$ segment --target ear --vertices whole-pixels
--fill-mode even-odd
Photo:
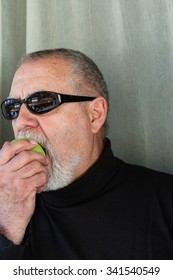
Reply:
[[[91,104],[90,109],[90,113],[91,127],[92,131],[94,134],[98,132],[101,128],[105,122],[107,115],[108,108],[107,104],[107,100],[106,102],[105,98],[100,96],[93,100],[90,104]]]

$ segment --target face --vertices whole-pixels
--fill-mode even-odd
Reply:
[[[36,139],[46,149],[50,164],[50,178],[47,190],[64,187],[79,177],[91,166],[98,156],[98,149],[95,148],[95,138],[92,129],[92,122],[90,114],[90,110],[92,101],[89,101],[84,107],[80,102],[74,103],[64,103],[57,108],[50,112],[42,115],[36,115],[29,112],[24,103],[21,107],[18,118],[13,120],[12,123],[15,137],[28,137]],[[76,94],[73,89],[71,77],[69,75],[69,65],[66,61],[49,58],[51,59],[43,59],[32,62],[24,63],[17,71],[14,77],[10,93],[10,97],[22,99],[26,98],[31,94],[38,91],[51,91],[74,95]]]

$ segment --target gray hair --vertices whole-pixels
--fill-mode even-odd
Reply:
[[[25,55],[22,59],[20,65],[24,63],[31,62],[36,60],[49,58],[51,57],[56,59],[62,59],[70,62],[70,72],[75,90],[78,95],[99,96],[103,96],[109,105],[109,96],[107,86],[103,76],[97,65],[87,56],[81,52],[70,49],[60,48],[58,49],[54,49],[42,50],[30,53]],[[102,135],[104,139],[107,129],[107,120],[102,129]]]

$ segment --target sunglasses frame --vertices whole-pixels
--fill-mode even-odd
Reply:
[[[31,113],[39,115],[48,113],[49,112],[55,109],[61,105],[61,104],[69,102],[80,102],[91,101],[95,99],[97,97],[85,96],[71,95],[65,94],[49,91],[39,91],[34,93],[33,93],[29,96],[26,98],[22,99],[8,98],[4,100],[1,104],[1,110],[3,115],[6,119],[11,120],[16,119],[19,115],[20,109],[23,103],[24,104],[25,104],[27,108]],[[37,97],[37,95],[46,94],[44,93],[50,94],[50,95],[55,97],[54,101],[55,101],[54,105],[50,108],[45,111],[44,110],[39,112],[32,109],[31,104],[29,107],[29,102],[34,96]],[[10,103],[11,100],[11,104],[10,105],[14,104],[18,104],[20,106],[18,111],[16,111],[17,113],[15,117],[9,117],[7,116],[11,114],[6,114],[4,109],[6,101],[8,103]]]

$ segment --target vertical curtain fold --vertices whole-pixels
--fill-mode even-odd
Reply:
[[[2,19],[1,21],[2,17],[2,7],[1,3],[2,4],[0,0],[0,104],[2,101]],[[0,147],[1,147],[2,131],[2,115],[0,115]]]
[[[1,31],[2,29],[1,38],[1,50],[2,54],[1,59],[1,66],[2,70],[1,77],[1,99],[5,99],[8,96],[10,89],[12,78],[20,58],[26,51],[26,0],[13,0],[15,1],[7,0],[1,0],[1,7],[2,11],[1,16]],[[13,138],[13,133],[11,127],[11,123],[3,119],[1,124],[2,134],[1,140],[2,144],[5,140],[9,140]]]

